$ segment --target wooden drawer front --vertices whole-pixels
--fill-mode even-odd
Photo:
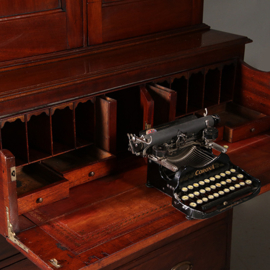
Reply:
[[[68,179],[70,183],[70,187],[76,186],[83,183],[88,182],[107,175],[111,173],[113,170],[115,162],[115,158],[110,158],[110,159],[92,164],[79,169],[64,173],[63,176],[67,179]]]
[[[69,195],[69,182],[66,180],[62,180],[58,182],[45,187],[46,188],[41,188],[34,191],[35,192],[30,192],[25,194],[18,198],[18,207],[19,215],[31,211],[40,207],[68,197]]]
[[[164,270],[168,270],[172,269],[177,270],[187,269],[200,270],[219,270],[226,269],[229,257],[226,255],[230,253],[227,249],[227,241],[230,241],[228,237],[228,226],[223,222],[218,222],[175,241],[153,252],[148,254],[142,258],[120,268],[118,269],[130,269],[143,270],[147,269]],[[193,267],[188,267],[189,263]],[[180,267],[183,262],[182,268]]]

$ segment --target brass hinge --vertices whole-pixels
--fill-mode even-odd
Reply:
[[[17,245],[26,252],[28,253],[29,249],[16,238],[16,234],[14,233],[12,224],[10,223],[9,214],[9,209],[10,208],[6,207],[7,222],[8,234],[8,239],[13,242],[13,243]]]
[[[11,181],[16,181],[16,167],[14,166],[10,168],[11,176]]]

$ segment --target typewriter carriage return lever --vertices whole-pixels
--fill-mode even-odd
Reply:
[[[227,149],[214,142],[218,135],[218,131],[215,126],[219,123],[220,119],[218,115],[207,115],[207,109],[204,117],[198,118],[193,115],[140,132],[138,136],[131,134],[127,134],[129,139],[129,150],[135,155],[148,158],[147,185],[158,189],[172,197],[173,206],[187,215],[187,218],[191,219],[196,218],[201,219],[208,218],[250,199],[258,194],[260,190],[260,181],[246,173],[245,171],[231,163],[226,153]],[[214,156],[212,149],[216,150],[221,153]]]

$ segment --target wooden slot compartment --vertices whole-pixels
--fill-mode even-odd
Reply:
[[[184,75],[179,78],[175,78],[172,83],[171,88],[173,90],[177,92],[176,114],[176,118],[177,117],[181,116],[187,113],[187,104],[188,86],[188,81]]]
[[[231,101],[233,98],[235,83],[236,71],[236,66],[233,62],[232,64],[226,65],[225,64],[222,70],[221,83],[221,87],[220,102],[222,102]]]
[[[52,113],[52,126],[53,148],[53,155],[68,151],[74,148],[75,148],[75,134],[74,130],[75,126],[74,125],[73,104],[72,104],[64,106],[53,108],[51,109]]]
[[[20,165],[28,163],[28,156],[27,143],[26,128],[24,118],[24,116],[20,116],[22,117],[12,119],[8,119],[1,124],[1,133],[2,145],[2,149],[7,149],[15,156],[16,166],[20,166]]]
[[[191,74],[189,79],[188,96],[188,107],[187,112],[189,113],[194,112],[203,108],[203,104],[204,84],[204,76],[203,72],[200,72]]]
[[[69,196],[69,184],[67,180],[52,171],[40,163],[35,163],[23,167],[17,168],[17,184],[18,206],[19,215],[33,210],[45,205],[59,200],[65,198]]]
[[[219,127],[224,127],[224,132],[223,136],[224,140],[230,142],[234,142],[248,138],[256,135],[260,133],[269,129],[270,127],[270,117],[264,114],[254,110],[245,107],[232,102],[222,103],[223,104],[213,106],[208,109],[208,114],[217,114],[220,116],[221,122],[219,123]],[[199,115],[203,115],[203,111],[200,111]]]
[[[95,104],[93,100],[86,100],[84,101],[78,102],[76,105],[75,113],[76,133],[76,148],[88,145],[94,142],[95,136]]]
[[[147,89],[151,96],[154,101],[154,126],[168,122],[175,120],[176,110],[176,105],[177,95],[176,91],[170,89],[162,86],[158,84],[154,84],[152,85],[147,85]]]
[[[93,145],[78,149],[44,160],[42,163],[51,169],[62,175],[66,179],[69,181],[69,186],[71,187],[91,181],[109,174],[113,171],[115,163],[115,156],[110,153],[100,149]]]
[[[141,104],[140,87],[135,87],[126,89],[107,94],[106,96],[117,101],[117,127],[116,134],[117,132],[116,145],[116,151],[119,152],[127,151],[128,147],[128,140],[127,133],[137,134],[144,129],[143,116],[143,109],[141,108]]]
[[[216,69],[209,69],[205,77],[205,86],[204,103],[204,107],[207,108],[207,107],[215,105],[219,103],[220,87],[221,72],[220,71],[217,67]]]
[[[112,153],[116,153],[116,144],[117,122],[117,102],[116,100],[106,96],[96,97],[96,145],[100,148],[108,152]]]
[[[47,157],[51,155],[52,155],[51,134],[51,126],[50,121],[49,110],[36,115],[30,115],[28,116],[27,127],[28,131],[29,153],[29,160],[30,162],[39,160]]]

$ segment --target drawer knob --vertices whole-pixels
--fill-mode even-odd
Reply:
[[[183,262],[182,262],[173,267],[171,270],[192,270],[193,267],[191,263],[187,261]]]
[[[43,201],[43,197],[42,199],[41,197],[37,199],[36,202],[37,203],[42,203]]]
[[[93,171],[89,173],[89,176],[94,176],[95,175],[95,171],[94,173]]]

